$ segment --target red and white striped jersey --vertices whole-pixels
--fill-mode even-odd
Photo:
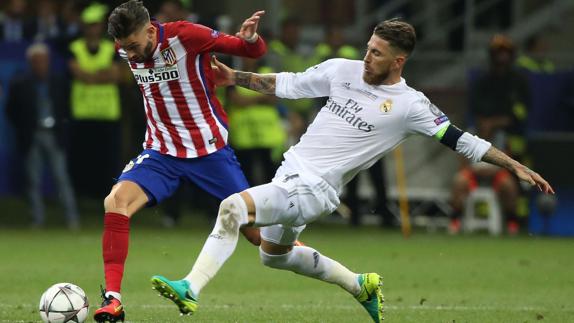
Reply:
[[[144,63],[128,62],[143,95],[147,124],[144,149],[153,149],[161,153],[181,158],[192,158],[208,155],[224,147],[227,143],[227,116],[216,96],[214,83],[210,62],[210,51],[254,58],[262,56],[266,51],[266,45],[260,36],[257,42],[251,44],[237,37],[224,34],[201,25],[185,22],[179,22],[160,24],[153,22],[157,29],[158,44],[152,57]],[[119,56],[127,60],[127,53],[118,47]]]

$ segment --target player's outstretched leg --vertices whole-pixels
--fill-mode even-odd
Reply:
[[[189,281],[183,280],[171,281],[164,277],[159,275],[151,277],[152,288],[158,291],[160,295],[173,301],[178,307],[182,315],[191,315],[197,311],[198,306],[197,297],[192,294]]]
[[[159,291],[161,295],[170,299],[179,307],[181,313],[186,314],[190,314],[196,311],[198,306],[197,300],[201,290],[216,274],[227,259],[231,256],[237,245],[239,233],[239,228],[247,222],[248,217],[246,204],[239,194],[233,194],[221,202],[218,216],[212,232],[206,241],[191,271],[183,280],[175,281],[170,281],[161,276],[156,276],[152,277],[151,281],[154,288]]]
[[[383,285],[382,277],[375,273],[365,273],[359,275],[358,279],[361,290],[359,294],[355,297],[359,302],[367,311],[375,322],[381,322],[383,319],[383,308],[384,298],[382,292],[382,283]]]
[[[107,322],[113,322],[124,321],[125,317],[125,313],[121,301],[110,295],[107,297],[105,291],[102,287],[101,289],[103,301],[101,307],[95,311],[94,318],[95,321],[100,323]]]
[[[279,242],[279,238],[291,235],[290,231],[293,228],[288,228],[274,226],[270,227],[262,228],[262,246],[260,249],[260,255],[262,263],[267,266],[273,268],[292,271],[298,274],[317,279],[340,286],[356,298],[367,311],[375,322],[381,322],[383,318],[383,308],[382,281],[379,275],[374,273],[364,274],[357,274],[351,271],[338,262],[320,253],[316,250],[312,248],[304,246],[295,246],[288,250],[283,250],[284,246],[269,242],[265,239],[269,239]],[[268,253],[272,251],[276,253]],[[279,253],[282,251],[286,253]]]

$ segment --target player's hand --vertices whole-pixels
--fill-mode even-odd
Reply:
[[[537,186],[540,191],[546,193],[550,193],[554,194],[555,193],[553,189],[548,182],[537,173],[533,171],[527,167],[521,164],[519,164],[514,167],[514,172],[520,180],[525,181],[529,183],[533,186]]]
[[[215,55],[213,55],[211,61],[211,65],[214,77],[215,85],[219,87],[223,87],[233,85],[235,84],[234,75],[234,70],[222,63],[218,61]]]
[[[258,39],[257,30],[258,26],[261,16],[265,14],[265,11],[257,11],[250,17],[245,20],[242,25],[239,32],[234,35],[245,40],[251,43],[255,43]]]

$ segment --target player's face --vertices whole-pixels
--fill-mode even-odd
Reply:
[[[398,71],[400,68],[400,58],[405,59],[402,56],[397,54],[395,50],[393,50],[387,41],[373,34],[367,45],[367,50],[363,60],[364,62],[363,79],[367,84],[374,85],[379,85],[384,83],[392,71]]]
[[[149,24],[125,38],[121,39],[116,39],[121,48],[125,50],[129,60],[136,63],[142,63],[152,57],[154,50],[156,28],[151,24]]]

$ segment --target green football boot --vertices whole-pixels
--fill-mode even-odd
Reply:
[[[181,315],[191,315],[198,310],[198,304],[197,297],[194,297],[190,289],[190,285],[188,281],[184,280],[171,281],[162,276],[156,275],[151,278],[152,288],[158,291],[160,295],[173,301],[179,308]]]
[[[359,274],[358,280],[361,290],[358,296],[355,297],[366,310],[372,318],[374,322],[380,323],[383,319],[383,308],[384,298],[382,292],[382,286],[383,284],[382,277],[375,273]]]

